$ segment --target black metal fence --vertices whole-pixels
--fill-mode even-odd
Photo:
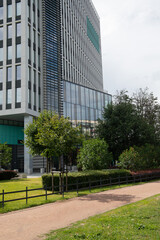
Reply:
[[[68,185],[63,184],[63,180],[61,186],[52,186],[51,188],[47,188],[47,186],[43,187],[45,188],[28,189],[28,187],[24,190],[9,192],[5,192],[3,189],[1,194],[0,192],[0,199],[1,197],[0,205],[3,209],[5,203],[10,202],[22,200],[25,200],[27,205],[28,204],[28,200],[32,198],[45,197],[46,201],[48,196],[56,194],[60,194],[64,197],[65,192],[77,191],[77,197],[79,193],[79,191],[87,190],[91,191],[91,189],[98,188],[99,188],[116,185],[121,186],[119,185],[125,184],[143,182],[147,182],[153,180],[160,179],[160,173],[153,173],[151,174],[138,175],[128,176],[129,175],[123,176],[119,176],[115,178],[99,179],[99,180],[84,182],[78,182],[78,180],[73,184],[66,184]],[[6,195],[16,194],[18,193],[25,193],[25,197],[17,198],[15,199],[5,200]],[[28,197],[29,192],[33,192],[34,191],[44,191],[44,193],[39,195],[29,196]]]

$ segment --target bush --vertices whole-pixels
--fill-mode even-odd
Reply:
[[[7,171],[0,171],[0,180],[10,180],[12,178],[17,177],[17,172],[15,171],[9,170],[5,170]]]
[[[131,176],[131,175],[130,171],[125,170],[121,170],[117,169],[119,170],[109,170],[97,171],[88,171],[72,173],[68,173],[68,184],[73,184],[72,186],[68,186],[68,190],[72,189],[76,189],[76,184],[78,180],[79,186],[79,188],[87,187],[89,186],[88,182],[91,181],[95,181],[95,186],[97,180],[97,186],[100,182],[100,178],[103,182],[104,183],[108,183],[110,178],[117,178],[118,176],[125,177],[127,176],[125,175]],[[52,184],[52,175],[50,174],[44,174],[42,177],[42,182],[44,187],[47,186],[47,188],[51,190]],[[54,176],[54,185],[57,186],[56,190],[58,190],[59,180],[59,176],[60,175],[56,174]],[[64,177],[64,185],[66,179]],[[103,181],[104,179],[105,181],[105,182]],[[115,180],[116,182],[118,181],[116,180]],[[114,183],[114,180],[113,181]]]
[[[125,169],[133,170],[137,170],[141,169],[141,161],[140,154],[132,147],[130,147],[128,151],[128,149],[122,152],[122,153],[119,157],[119,161],[118,166]]]
[[[84,140],[83,144],[82,148],[81,148],[77,158],[78,163],[78,167],[84,171],[87,170],[96,170],[107,169],[110,165],[113,159],[112,156],[112,154],[108,152],[108,145],[104,140],[96,139],[95,139]]]

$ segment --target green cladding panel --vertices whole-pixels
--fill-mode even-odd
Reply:
[[[7,144],[15,145],[19,145],[18,140],[24,140],[24,129],[23,127],[13,126],[4,125],[0,125],[0,143],[4,143],[7,142]]]
[[[90,21],[88,17],[87,18],[87,34],[92,43],[98,52],[100,52],[99,36],[95,30],[95,29]]]

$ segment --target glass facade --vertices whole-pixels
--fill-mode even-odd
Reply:
[[[102,119],[102,114],[104,107],[105,107],[110,103],[112,99],[110,95],[106,93],[95,90],[88,88],[72,83],[65,81],[63,82],[64,100],[63,113],[65,117],[70,117],[71,121],[74,126],[79,125],[81,125],[83,131],[88,131],[91,135],[93,129],[97,123],[97,119],[100,118]]]
[[[53,110],[60,113],[61,111],[61,98],[62,90],[61,63],[61,41],[60,8],[60,1],[58,0],[42,0],[42,9],[45,13],[45,15],[43,15],[43,28],[44,52],[43,67],[44,77],[43,75],[44,81],[44,108],[49,110]]]

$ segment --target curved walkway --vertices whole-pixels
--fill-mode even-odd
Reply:
[[[15,240],[36,240],[41,239],[37,236],[47,233],[52,230],[65,227],[79,220],[81,220],[97,214],[103,213],[121,206],[141,200],[160,193],[160,181],[148,183],[141,185],[134,186],[102,192],[72,199],[65,201],[61,201],[44,205],[37,207],[13,212],[0,215],[0,240],[6,240],[10,239]]]

